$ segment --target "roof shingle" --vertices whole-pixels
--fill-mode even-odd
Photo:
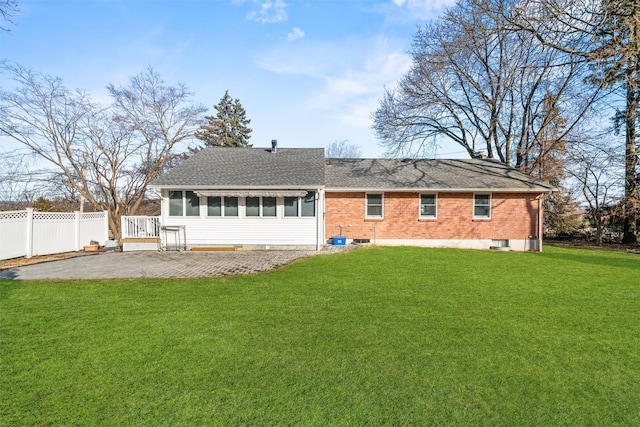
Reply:
[[[389,159],[326,159],[326,189],[361,189],[384,190],[401,189],[444,190],[496,190],[501,189],[531,191],[549,191],[553,188],[548,184],[534,179],[527,175],[496,161],[483,159],[451,160],[413,159],[409,160]]]
[[[260,148],[244,148],[211,147],[203,149],[179,165],[160,176],[151,183],[150,188],[184,187],[205,188],[234,187],[238,188],[247,187],[265,187],[298,188],[319,187],[324,186],[324,149],[280,148],[274,154],[270,149]]]
[[[192,188],[197,189],[236,188],[276,188],[303,189],[324,187],[328,190],[388,190],[467,191],[480,190],[536,191],[545,192],[552,191],[553,187],[496,161],[484,159],[464,159],[444,160],[420,159],[324,159],[324,149],[280,148],[275,153],[265,148],[241,148],[212,147],[204,149],[151,182],[150,188]]]

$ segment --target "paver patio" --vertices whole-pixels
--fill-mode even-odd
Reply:
[[[289,263],[300,258],[348,250],[349,246],[327,246],[320,251],[286,250],[211,252],[107,252],[26,266],[0,271],[0,279],[21,280],[76,279],[132,278],[143,277],[158,277],[175,278],[224,276],[253,273],[267,271]]]

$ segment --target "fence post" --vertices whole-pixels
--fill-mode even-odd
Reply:
[[[108,215],[108,211],[105,210],[104,213],[104,243],[102,244],[106,244],[106,241],[109,240],[109,230]]]
[[[80,251],[80,212],[78,211],[74,211],[74,231],[75,251]]]
[[[33,255],[33,216],[34,208],[26,208],[27,217],[26,218],[26,258],[31,258]]]

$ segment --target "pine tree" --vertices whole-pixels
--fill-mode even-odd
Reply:
[[[246,112],[238,99],[233,100],[226,90],[218,105],[213,106],[217,112],[216,116],[206,116],[207,124],[202,125],[199,130],[195,133],[195,137],[203,141],[206,146],[235,147],[250,147],[249,140],[252,129],[248,127],[250,120],[246,118]]]

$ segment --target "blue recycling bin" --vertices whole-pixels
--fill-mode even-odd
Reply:
[[[338,246],[345,246],[346,244],[346,237],[340,236],[335,236],[337,237],[333,237],[332,240],[333,245]]]

